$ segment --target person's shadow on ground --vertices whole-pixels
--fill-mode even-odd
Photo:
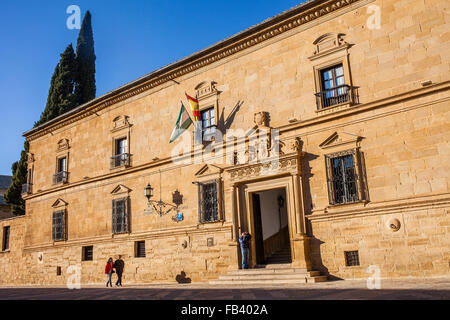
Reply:
[[[190,278],[186,278],[186,273],[183,271],[182,270],[180,274],[176,276],[176,281],[180,284],[187,284],[192,282]]]

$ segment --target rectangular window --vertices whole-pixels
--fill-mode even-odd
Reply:
[[[324,108],[339,104],[348,102],[350,101],[349,88],[345,83],[343,64],[339,64],[330,68],[325,69],[321,71],[321,86],[322,92],[318,94],[321,99],[321,104],[322,108]]]
[[[146,256],[145,245],[145,241],[139,241],[135,243],[136,258],[145,258]]]
[[[215,133],[216,128],[215,117],[215,110],[214,108],[210,108],[201,112],[201,125],[203,136],[203,137],[207,137]]]
[[[9,249],[10,230],[10,228],[11,227],[7,226],[3,228],[3,236],[2,251],[8,251]]]
[[[82,255],[83,261],[92,261],[93,259],[93,246],[86,246],[82,248]]]
[[[332,157],[326,157],[328,183],[330,203],[332,205],[351,203],[359,201],[358,190],[358,178],[355,166],[355,154],[353,153]]]
[[[68,182],[67,162],[67,157],[57,158],[57,164],[56,173],[53,177],[53,184],[66,183]]]
[[[127,233],[128,231],[128,221],[127,204],[128,198],[114,200],[112,200],[112,230],[113,234]]]
[[[199,203],[199,219],[200,223],[204,223],[213,222],[219,221],[218,208],[218,194],[217,181],[207,183],[198,183]]]
[[[360,266],[359,257],[359,252],[357,251],[347,251],[349,252],[345,252],[346,266]]]
[[[59,173],[68,171],[67,170],[67,158],[65,157],[61,158],[59,158],[58,161],[58,165],[57,172]]]
[[[128,166],[130,161],[129,160],[130,158],[128,152],[128,145],[127,138],[121,138],[115,140],[114,153],[114,155],[111,160],[111,167],[114,168],[125,166]]]
[[[53,212],[52,225],[52,237],[53,241],[62,241],[66,240],[66,222],[65,215],[66,217],[65,211],[56,211],[58,212]]]
[[[118,155],[126,154],[127,152],[127,140],[126,138],[116,139],[116,150],[115,154]]]

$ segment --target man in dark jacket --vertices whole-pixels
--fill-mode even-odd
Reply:
[[[239,239],[240,247],[241,247],[242,259],[242,269],[248,269],[249,267],[249,256],[251,235],[248,232],[244,232]]]
[[[118,277],[116,284],[116,286],[122,286],[122,276],[124,269],[125,264],[123,260],[120,258],[123,256],[119,255],[117,260],[114,263],[114,267],[116,271],[116,273]]]

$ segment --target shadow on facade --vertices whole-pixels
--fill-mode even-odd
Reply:
[[[311,191],[310,181],[314,175],[311,170],[310,162],[320,157],[319,156],[311,153],[306,153],[301,164],[302,176],[304,195],[304,207],[306,219],[306,231],[307,235],[311,237],[310,244],[310,249],[311,261],[313,265],[313,269],[321,272],[322,275],[328,276],[328,280],[332,281],[339,280],[343,280],[343,279],[330,274],[328,268],[324,265],[322,260],[320,247],[324,242],[314,237],[313,232],[312,225],[310,221],[306,216],[311,215],[314,208],[314,204]],[[303,144],[303,140],[301,143]]]
[[[230,129],[232,124],[234,121],[236,114],[237,114],[244,103],[243,101],[238,101],[237,103],[231,112],[228,116],[226,120],[224,118],[224,109],[222,109],[222,112],[218,122],[218,129],[224,134],[226,134],[226,131]]]

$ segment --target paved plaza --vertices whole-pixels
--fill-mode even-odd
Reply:
[[[108,288],[97,285],[82,286],[80,290],[70,290],[64,287],[44,287],[40,286],[28,287],[0,287],[0,300],[450,300],[450,278],[435,278],[431,279],[413,279],[381,280],[381,290],[368,290],[366,281],[355,280],[351,281],[332,281],[324,283],[310,284],[291,286],[267,286],[261,287],[239,286],[214,286],[206,284],[154,284],[135,286],[125,286],[121,288]]]

